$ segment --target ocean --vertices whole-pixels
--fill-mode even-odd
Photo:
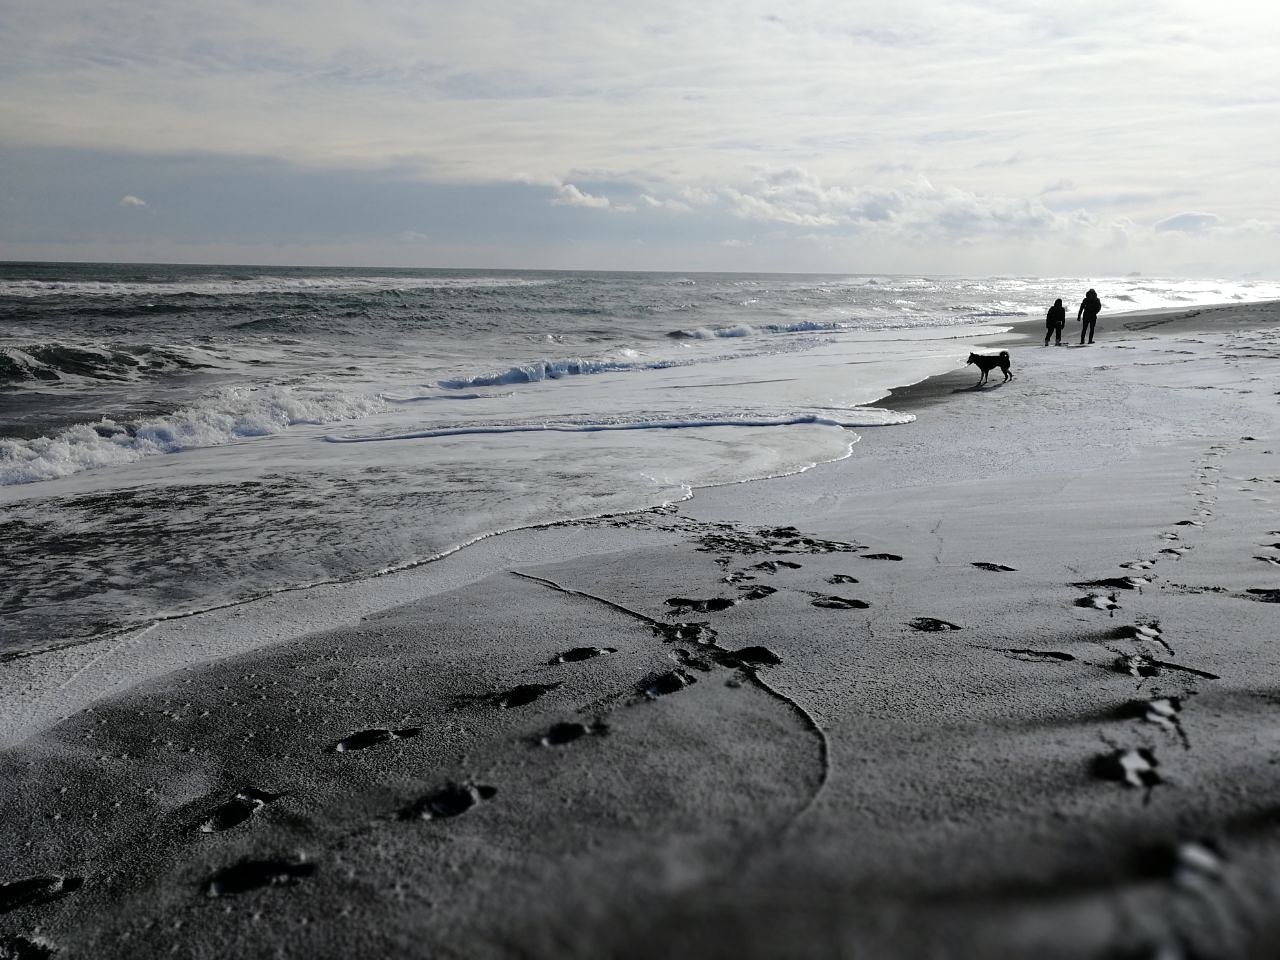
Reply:
[[[1039,317],[1061,295],[1071,316],[1086,287],[1097,287],[1105,305],[1098,331],[1120,311],[1278,298],[1277,282],[1125,279],[597,273],[9,263],[0,270],[0,657],[24,656],[187,613],[319,583],[368,577],[431,560],[495,531],[667,504],[700,487],[782,475],[857,454],[858,430],[909,429],[910,416],[868,405],[902,385],[960,366],[978,337],[1003,331],[1014,318]]]

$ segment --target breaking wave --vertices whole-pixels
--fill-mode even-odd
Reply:
[[[386,408],[381,397],[332,391],[306,391],[285,387],[225,387],[198,403],[161,418],[124,423],[105,418],[97,423],[76,425],[54,436],[29,439],[0,439],[0,485],[22,484],[68,476],[90,469],[133,462],[149,456],[230,443],[241,439],[273,435],[297,424],[322,424],[367,416]]]
[[[707,339],[748,337],[764,333],[769,334],[779,334],[813,332],[835,332],[851,328],[850,324],[831,321],[802,321],[793,323],[779,324],[761,324],[753,325],[744,323],[711,328],[706,327],[674,330],[668,333],[669,337],[677,339]]]
[[[39,381],[51,382],[73,377],[106,381],[126,381],[182,370],[206,369],[212,366],[171,348],[164,348],[147,345],[111,346],[79,346],[50,342],[0,347],[0,384]]]
[[[328,276],[280,276],[276,275],[161,281],[12,280],[0,282],[0,297],[33,298],[56,296],[145,297],[256,295],[277,293],[340,292],[536,287],[555,283],[549,278],[486,276]]]

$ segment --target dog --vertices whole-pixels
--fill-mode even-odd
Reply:
[[[981,372],[981,376],[977,385],[985,384],[991,370],[998,367],[1004,372],[1004,382],[1009,381],[1013,376],[1010,370],[1010,358],[1007,351],[1002,351],[997,355],[981,355],[971,352],[966,362],[977,366]]]

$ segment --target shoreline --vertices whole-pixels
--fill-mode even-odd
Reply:
[[[0,751],[0,770],[18,803],[0,814],[15,855],[0,884],[44,876],[69,882],[0,916],[0,931],[78,956],[160,957],[183,947],[198,955],[568,957],[936,956],[962,942],[977,957],[1262,956],[1280,899],[1272,878],[1280,860],[1270,801],[1280,783],[1271,747],[1280,733],[1271,702],[1280,656],[1268,642],[1280,593],[1279,415],[1272,395],[1280,345],[1280,310],[1271,305],[1230,308],[1224,327],[1180,311],[1150,327],[1103,330],[1091,350],[1017,350],[1014,382],[976,389],[968,369],[898,389],[879,403],[929,410],[906,430],[863,430],[857,456],[779,479],[708,488],[670,508],[496,535],[416,572],[288,600],[294,632],[283,631],[272,600],[124,638],[43,691],[21,688],[22,662],[0,664],[0,683],[48,714],[58,697],[69,717]],[[32,684],[49,680],[46,662],[25,673]]]
[[[362,613],[381,612],[423,596],[455,588],[493,572],[486,557],[462,565],[458,573],[441,574],[437,582],[428,574],[421,583],[398,582],[385,591],[380,581],[413,576],[416,571],[432,571],[491,540],[512,537],[536,538],[542,533],[620,517],[643,516],[722,488],[731,489],[782,481],[847,461],[861,442],[879,429],[863,426],[845,456],[780,475],[694,487],[680,501],[618,514],[606,514],[490,531],[432,556],[359,577],[333,579],[282,588],[269,593],[188,612],[181,612],[101,635],[0,657],[0,700],[8,709],[0,708],[0,749],[14,745],[68,714],[66,708],[42,706],[52,695],[63,694],[74,711],[176,670],[203,665],[269,645],[299,639],[327,625],[348,600],[326,597],[320,601],[321,615],[301,611],[282,633],[274,623],[278,615],[268,608],[282,598],[299,597],[299,607],[328,590],[343,596],[366,586],[373,602],[356,604]],[[883,397],[864,406],[911,414],[975,389],[971,370],[964,366],[891,390]],[[152,670],[134,679],[106,674],[100,690],[88,684],[75,696],[67,688],[84,683],[84,674],[156,630],[185,633],[190,620],[198,625],[191,637],[152,637],[147,645],[156,655],[142,658]],[[1192,324],[1202,315],[1275,305],[1280,301],[1263,301],[1252,304],[1137,311],[1116,315],[1116,321],[1144,321],[1142,327]],[[964,338],[1000,346],[1034,345],[1044,321],[1030,319],[1010,324],[1009,332]],[[163,652],[158,648],[167,642],[179,645],[190,659]],[[577,548],[557,544],[550,556],[563,557]],[[525,557],[536,555],[538,547],[520,544]],[[255,632],[270,639],[255,644],[247,635]],[[243,625],[235,623],[250,608],[253,614]],[[229,642],[217,637],[228,630],[235,637]],[[6,669],[15,662],[23,662],[27,669]],[[48,666],[50,676],[42,677],[41,664]],[[492,554],[503,557],[506,552],[498,547]],[[890,426],[918,427],[918,422]],[[200,652],[204,643],[213,656]]]

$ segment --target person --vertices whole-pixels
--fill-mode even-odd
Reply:
[[[1102,308],[1101,302],[1097,295],[1095,290],[1091,288],[1087,292],[1078,309],[1077,320],[1083,320],[1080,343],[1085,345],[1087,333],[1087,342],[1092,345],[1097,316]]]
[[[1048,347],[1051,336],[1056,333],[1056,345],[1061,345],[1062,332],[1065,325],[1065,308],[1059,297],[1049,309],[1046,318],[1046,333],[1044,345]]]

